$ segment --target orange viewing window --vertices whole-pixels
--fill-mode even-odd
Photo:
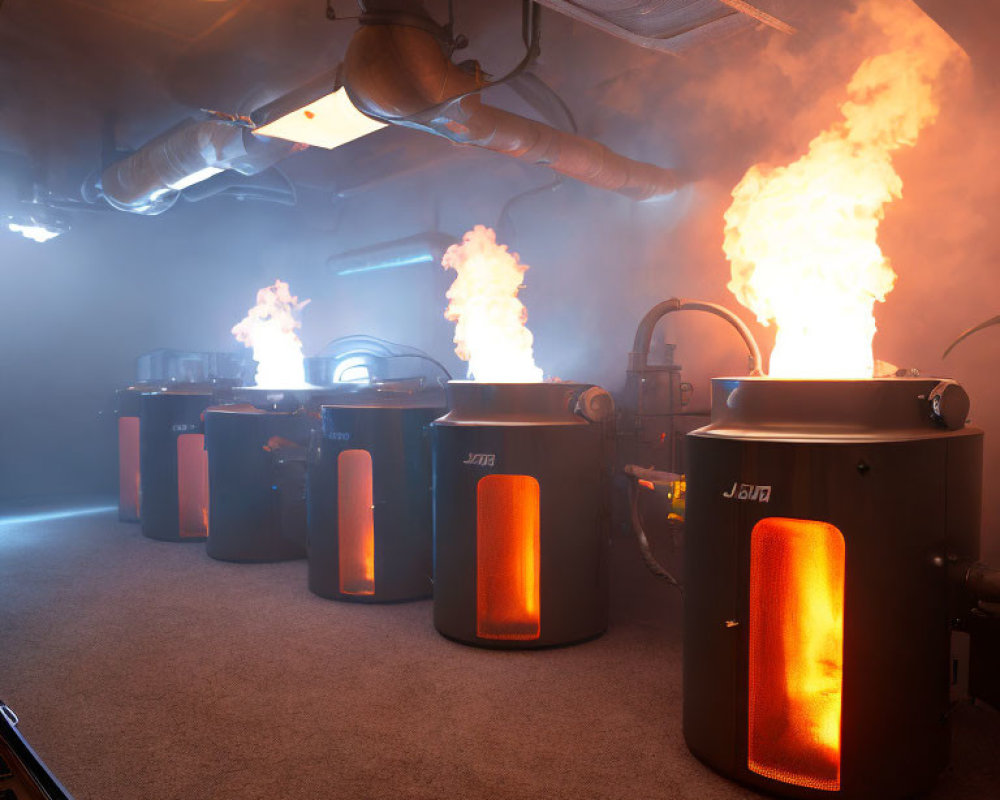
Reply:
[[[784,783],[830,791],[840,790],[845,550],[844,537],[836,527],[823,522],[783,518],[764,518],[752,529],[751,542],[749,641],[749,732],[748,765],[751,771]]]
[[[118,418],[119,470],[119,511],[124,518],[138,518],[140,509],[140,441],[139,437],[140,421],[138,417],[123,417]]]
[[[522,475],[488,475],[479,480],[477,491],[477,636],[486,639],[509,640],[532,640],[540,637],[540,487],[535,477]]]
[[[373,595],[375,591],[373,476],[371,454],[365,450],[356,449],[340,451],[337,461],[338,483],[338,529],[340,590],[342,594],[359,595]]]
[[[209,499],[208,457],[204,445],[204,434],[180,434],[177,439],[178,473],[179,536],[187,538],[206,537],[208,533]]]

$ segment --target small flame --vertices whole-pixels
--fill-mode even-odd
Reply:
[[[725,252],[732,269],[728,289],[765,324],[774,319],[777,325],[776,343],[770,359],[770,376],[791,378],[869,378],[873,376],[874,303],[883,301],[897,278],[876,241],[884,204],[901,197],[902,183],[891,162],[891,153],[903,146],[914,146],[921,129],[934,121],[939,108],[932,94],[933,83],[949,60],[961,51],[951,39],[915,6],[891,8],[871,2],[864,12],[889,36],[893,49],[862,62],[847,87],[849,98],[841,107],[843,118],[813,139],[805,156],[787,166],[753,165],[733,191],[733,203],[725,214]]]
[[[533,360],[533,336],[526,326],[527,310],[517,297],[527,265],[520,263],[517,255],[508,252],[506,245],[497,245],[495,231],[480,224],[464,235],[462,243],[450,246],[441,261],[445,269],[455,269],[457,276],[446,294],[449,302],[444,318],[456,322],[454,340],[458,357],[469,362],[468,377],[481,382],[541,382],[543,373]]]
[[[242,321],[231,329],[236,339],[253,349],[253,358],[258,364],[255,379],[255,386],[272,389],[291,389],[308,387],[305,376],[301,341],[295,331],[302,325],[293,314],[308,304],[309,300],[299,301],[297,297],[290,294],[289,285],[277,279],[275,284],[259,290],[257,294],[257,303]]]

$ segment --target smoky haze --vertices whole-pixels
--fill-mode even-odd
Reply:
[[[332,338],[361,332],[424,348],[461,378],[467,366],[453,354],[453,325],[443,317],[451,276],[436,263],[337,277],[325,265],[332,254],[437,229],[457,238],[478,223],[496,228],[499,239],[531,266],[519,296],[527,309],[536,362],[549,376],[601,384],[619,393],[636,324],[654,303],[675,295],[725,304],[746,321],[769,354],[774,336],[728,293],[729,265],[722,254],[723,218],[733,188],[752,163],[789,164],[803,153],[811,138],[836,120],[853,70],[882,46],[877,30],[856,24],[842,6],[820,5],[808,28],[793,38],[761,30],[676,57],[640,49],[546,11],[543,55],[536,68],[574,110],[581,132],[628,156],[683,170],[692,181],[667,199],[641,204],[567,180],[552,187],[553,174],[496,156],[441,143],[431,164],[337,197],[327,186],[301,186],[297,207],[219,199],[183,203],[156,219],[109,212],[75,215],[72,232],[42,246],[5,234],[0,240],[7,303],[3,326],[0,449],[0,503],[59,495],[114,491],[116,475],[111,391],[134,378],[134,358],[154,348],[242,351],[229,333],[258,289],[280,278],[313,302],[300,313],[304,353],[313,356]],[[1000,476],[1000,328],[984,331],[959,346],[945,363],[939,356],[963,329],[1000,313],[1000,234],[996,220],[1000,180],[994,134],[1000,127],[996,74],[1000,56],[985,56],[950,72],[939,84],[940,114],[915,145],[894,157],[904,196],[887,206],[878,241],[899,277],[885,304],[876,304],[875,358],[962,381],[972,396],[972,421],[987,430],[986,488]],[[744,372],[747,361],[736,333],[716,319],[678,313],[665,320],[657,337],[676,343],[685,378],[695,382],[695,405],[707,405],[709,377]],[[985,491],[983,556],[1000,562],[1000,499]],[[281,165],[291,177],[321,172],[331,155],[308,150]],[[389,136],[421,137],[422,133],[394,131]]]

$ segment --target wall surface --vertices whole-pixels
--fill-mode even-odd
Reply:
[[[708,47],[681,58],[645,51],[545,11],[544,53],[536,68],[575,111],[581,131],[630,156],[684,169],[693,181],[666,200],[641,204],[570,181],[524,196],[500,212],[514,195],[551,183],[551,173],[486,153],[469,153],[447,144],[439,162],[340,197],[316,187],[301,193],[296,207],[217,198],[182,204],[158,218],[142,218],[110,211],[74,215],[72,232],[43,246],[2,234],[0,248],[5,300],[0,333],[0,504],[52,496],[115,490],[112,390],[132,379],[135,357],[152,349],[235,350],[229,331],[251,305],[256,290],[280,277],[311,303],[302,313],[304,350],[311,355],[336,336],[362,332],[427,349],[461,377],[464,367],[452,353],[452,326],[442,317],[450,276],[435,264],[336,278],[324,264],[330,254],[437,228],[457,237],[476,224],[491,225],[529,267],[523,292],[538,363],[548,375],[621,387],[635,324],[653,303],[678,294],[727,304],[750,323],[767,352],[773,336],[728,294],[729,266],[721,252],[723,217],[733,187],[755,162],[787,163],[802,154],[811,137],[835,120],[853,69],[880,46],[877,38],[832,15],[829,23],[793,39],[763,31]],[[988,490],[1000,477],[1000,328],[982,332],[941,361],[943,348],[962,330],[1000,312],[1000,235],[996,221],[1000,181],[994,131],[1000,129],[996,56],[953,71],[939,87],[941,109],[937,122],[894,160],[904,183],[903,198],[887,207],[879,241],[899,276],[895,289],[877,309],[876,357],[959,379],[973,395],[973,422],[987,431],[984,555],[1000,561],[1000,497]],[[736,335],[718,321],[676,316],[662,326],[703,400],[710,376],[741,371],[745,363]],[[328,154],[313,151],[294,156],[286,165],[289,175],[320,171]]]

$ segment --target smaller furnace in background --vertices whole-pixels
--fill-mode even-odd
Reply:
[[[141,356],[137,361],[136,383],[115,391],[115,410],[117,421],[119,464],[119,520],[129,522],[139,522],[141,507],[141,460],[140,425],[143,394],[202,389],[211,393],[224,393],[227,388],[238,384],[250,363],[229,354],[219,353],[198,353],[161,349]]]
[[[319,407],[337,394],[331,387],[282,391],[242,387],[234,391],[235,404],[215,406],[205,410],[205,448],[207,452],[210,502],[209,534],[206,549],[208,555],[219,560],[242,562],[273,562],[305,557],[306,518],[305,485],[306,454],[311,433],[319,426]]]
[[[333,599],[361,602],[392,602],[429,597],[432,587],[432,539],[430,453],[427,425],[446,409],[443,385],[449,376],[445,368],[420,350],[364,337],[349,337],[336,343],[333,374],[345,388],[336,401],[322,407],[322,433],[314,437],[308,473],[308,525],[309,589],[317,595]]]
[[[423,397],[406,392],[384,391],[322,407],[323,429],[309,473],[309,589],[318,595],[334,599],[367,602],[401,601],[428,597],[431,593],[432,545],[430,459],[427,425],[445,410],[443,392]]]
[[[486,383],[453,381],[448,384],[449,413],[432,424],[435,569],[434,622],[439,633],[464,643],[496,648],[529,648],[566,644],[594,637],[606,630],[608,618],[607,550],[609,541],[610,482],[613,403],[609,394],[597,386],[574,383]]]
[[[186,387],[144,392],[140,397],[140,444],[141,525],[143,534],[150,538],[166,541],[203,541],[208,535],[209,498],[208,487],[208,466],[204,445],[203,410],[228,398],[229,389],[220,390],[212,386],[194,384]]]

